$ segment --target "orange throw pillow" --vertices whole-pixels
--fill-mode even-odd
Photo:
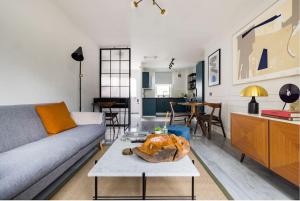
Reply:
[[[73,128],[77,126],[73,119],[72,119],[69,111],[65,103],[63,102],[59,103],[49,104],[36,106],[35,108],[37,112],[40,117],[43,124],[49,135],[51,135],[56,134],[69,129]]]

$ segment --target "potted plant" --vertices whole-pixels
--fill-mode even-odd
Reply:
[[[160,127],[156,127],[154,131],[155,134],[162,134],[162,131]]]

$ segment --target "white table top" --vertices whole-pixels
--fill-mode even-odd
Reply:
[[[132,155],[122,155],[122,150],[125,148],[131,148],[141,145],[135,142],[134,144],[129,141],[122,141],[121,138],[118,138],[105,153],[100,159],[96,165],[92,168],[88,174],[89,177],[93,177],[97,176],[102,177],[141,177],[144,172],[147,177],[176,177],[180,176],[185,177],[200,176],[199,172],[192,162],[190,158],[186,156],[180,160],[175,162],[170,162],[152,163],[145,161],[134,154]]]

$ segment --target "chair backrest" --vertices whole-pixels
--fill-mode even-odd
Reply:
[[[170,104],[171,111],[171,115],[174,115],[175,113],[174,107],[177,105],[177,102],[169,102]]]
[[[114,102],[100,101],[98,102],[97,103],[97,104],[101,110],[107,108],[105,109],[109,109],[109,112],[112,113],[112,112],[111,108],[117,103]]]
[[[217,116],[221,119],[222,104],[223,103],[205,103],[205,106],[207,106],[213,109],[211,111],[211,116],[213,116],[217,108],[218,110],[219,108],[219,112]]]

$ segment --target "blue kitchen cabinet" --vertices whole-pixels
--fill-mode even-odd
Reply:
[[[155,116],[156,114],[156,98],[143,98],[142,109],[143,107],[143,116]]]
[[[180,113],[184,113],[189,112],[189,107],[181,105],[176,105],[175,110],[174,108],[175,112]],[[184,98],[173,98],[175,99],[171,99],[171,101],[179,103],[186,102],[186,99]]]
[[[162,113],[171,112],[170,106],[169,101],[170,103],[170,99],[168,98],[156,98],[156,109],[157,113]]]
[[[182,102],[186,102],[185,99],[186,98],[157,98],[157,102],[156,105],[157,109],[157,113],[162,113],[171,112],[170,102],[178,102],[176,103]],[[183,113],[187,112],[187,107],[185,106],[180,105],[176,105],[174,109],[176,113]]]
[[[150,88],[150,77],[149,72],[142,72],[142,88]]]
[[[200,61],[196,66],[196,90],[197,88],[196,95],[197,95],[196,100],[198,102],[203,102],[205,101],[204,94],[204,75],[205,63],[204,61]],[[199,108],[198,106],[198,111],[203,113],[204,112],[204,108],[205,107],[201,106]]]

